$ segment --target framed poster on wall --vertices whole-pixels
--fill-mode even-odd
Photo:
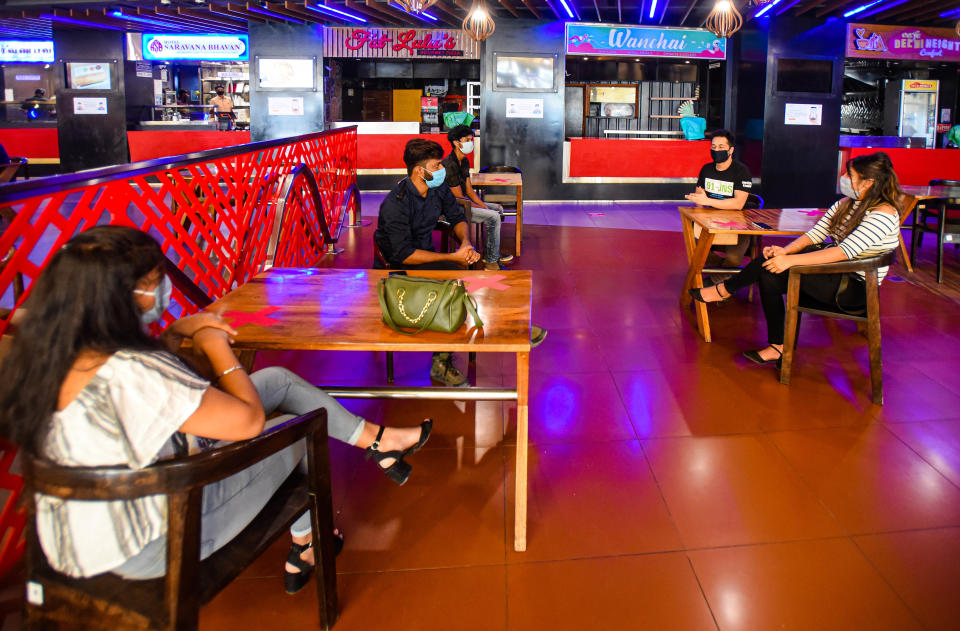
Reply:
[[[66,62],[66,69],[67,88],[75,90],[113,90],[113,62],[105,61],[96,62]]]
[[[514,53],[502,53],[494,52],[495,64],[494,90],[499,91],[532,92],[557,92],[556,70],[557,66],[556,55],[545,55]]]

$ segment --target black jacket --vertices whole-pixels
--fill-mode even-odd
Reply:
[[[441,215],[453,226],[466,221],[465,214],[446,184],[429,190],[424,198],[408,178],[404,178],[387,195],[380,207],[377,227],[374,238],[382,254],[391,266],[398,266],[417,249],[434,251],[432,234]]]

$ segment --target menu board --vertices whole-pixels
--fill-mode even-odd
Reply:
[[[311,90],[315,89],[315,60],[311,58],[288,58],[284,59],[272,58],[257,58],[257,67],[260,89],[280,89],[295,90],[300,89]]]
[[[111,76],[112,62],[67,62],[67,81],[69,89],[84,90],[108,90],[112,88]]]

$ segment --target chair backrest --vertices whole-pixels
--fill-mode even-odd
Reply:
[[[760,195],[753,193],[748,193],[748,196],[746,204],[743,208],[758,209],[764,209],[764,199]]]
[[[503,165],[498,166],[489,166],[481,168],[479,172],[482,173],[522,173],[518,167]]]
[[[902,225],[914,210],[918,202],[916,196],[904,193],[900,197],[900,221]]]
[[[933,179],[929,181],[929,186],[939,186],[956,187],[960,187],[960,180],[942,179]]]
[[[10,158],[10,162],[6,164],[0,164],[0,183],[4,183],[12,181],[16,176],[21,166],[27,163],[27,159],[18,157],[16,158]]]
[[[384,256],[376,241],[375,236],[372,236],[373,249],[375,260],[382,265],[384,269],[389,269],[390,265]]]

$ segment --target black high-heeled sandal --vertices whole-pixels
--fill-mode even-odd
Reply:
[[[296,567],[300,572],[290,572],[285,569],[284,573],[285,585],[285,590],[287,594],[295,594],[305,586],[309,580],[313,572],[315,565],[309,563],[301,558],[301,554],[313,546],[312,541],[306,544],[300,544],[292,543],[286,562]],[[344,537],[340,532],[334,532],[334,550],[335,556],[340,554],[344,545]]]
[[[771,359],[763,359],[757,350],[751,350],[743,352],[743,356],[752,362],[759,365],[764,365],[775,362],[778,369],[782,367],[782,351],[771,345],[770,348],[779,353],[778,357]]]
[[[407,481],[412,470],[412,468],[408,463],[404,462],[405,451],[395,450],[384,452],[379,451],[380,441],[385,430],[385,426],[381,426],[374,441],[365,451],[365,459],[373,458],[379,467],[379,463],[385,459],[392,458],[396,460],[388,467],[380,467],[386,476],[397,484],[401,486]]]
[[[420,424],[421,430],[419,439],[417,443],[403,451],[403,456],[404,458],[413,454],[420,450],[427,442],[432,432],[433,424],[433,419],[427,419]]]
[[[721,297],[718,301],[708,302],[704,300],[701,293],[703,289],[699,288],[692,288],[688,290],[689,295],[695,300],[702,303],[707,304],[717,304],[725,302],[732,297],[732,293],[728,293],[726,297]],[[718,285],[715,285],[717,288],[718,295],[719,291]]]

